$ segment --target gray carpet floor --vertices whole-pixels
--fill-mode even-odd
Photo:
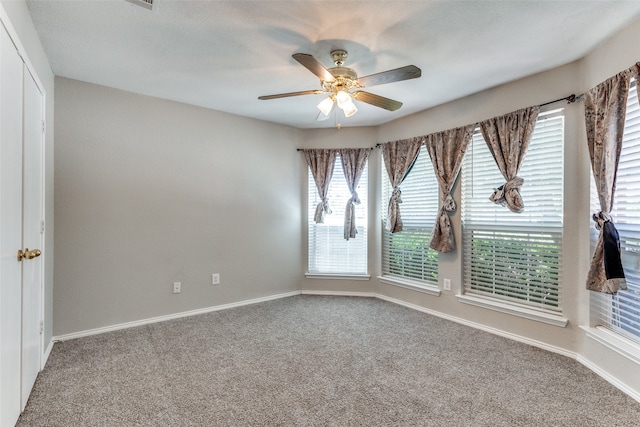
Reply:
[[[640,404],[574,360],[377,299],[347,297],[297,296],[278,300],[79,339],[56,343],[46,366],[37,379],[34,390],[17,426],[582,426],[640,426]]]

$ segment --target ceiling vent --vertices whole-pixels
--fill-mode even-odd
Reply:
[[[125,0],[131,3],[142,7],[150,10],[152,9],[153,1],[154,0]]]

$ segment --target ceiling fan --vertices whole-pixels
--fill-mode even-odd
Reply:
[[[335,50],[330,53],[336,67],[327,69],[315,58],[311,54],[297,53],[291,56],[298,62],[320,78],[321,89],[294,92],[263,96],[259,96],[259,100],[266,100],[303,95],[325,94],[329,95],[318,105],[319,113],[318,120],[325,120],[337,106],[342,109],[346,117],[350,117],[358,111],[353,99],[391,111],[396,111],[402,106],[402,102],[397,101],[361,90],[366,87],[417,78],[421,76],[421,70],[417,66],[411,65],[358,78],[357,73],[351,68],[343,67],[344,62],[348,55],[346,50]]]

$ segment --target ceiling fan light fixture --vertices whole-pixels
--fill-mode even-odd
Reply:
[[[336,96],[336,100],[339,107],[343,109],[347,106],[348,103],[352,103],[350,95],[346,92],[341,90],[337,92]]]
[[[351,94],[345,91],[338,91],[336,95],[336,99],[338,107],[342,109],[346,117],[350,117],[358,111],[352,100]]]
[[[325,99],[317,105],[317,108],[326,116],[328,116],[331,111],[333,107],[334,101],[331,97],[328,97]]]
[[[350,117],[355,114],[358,110],[354,103],[350,100],[341,107],[345,115],[345,117]]]

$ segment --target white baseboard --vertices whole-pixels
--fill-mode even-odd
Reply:
[[[299,294],[307,295],[330,296],[343,296],[366,297],[378,297],[378,293],[368,292],[361,292],[339,291],[329,291],[307,290],[302,290]]]
[[[44,369],[44,368],[53,348],[54,343],[54,339],[50,340],[43,354],[41,362],[40,370]]]
[[[57,336],[53,337],[53,341],[62,341],[100,334],[149,324],[191,316],[254,304],[292,296],[299,295],[301,291],[290,292],[252,299],[243,301],[204,308],[150,318],[92,329]]]
[[[577,357],[576,353],[567,350],[559,347],[553,346],[543,342],[525,337],[481,324],[432,310],[400,300],[383,295],[378,294],[377,298],[400,305],[457,323],[487,332],[539,348],[575,359]]]
[[[617,388],[632,398],[640,403],[640,392],[637,391],[629,387],[625,384],[602,369],[597,365],[580,355],[578,355],[576,359],[579,362]]]

